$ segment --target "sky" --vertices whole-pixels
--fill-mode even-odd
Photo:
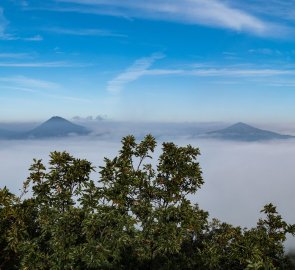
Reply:
[[[112,120],[127,121],[208,122],[213,121],[242,122],[294,122],[295,78],[295,0],[151,0],[147,1],[137,0],[0,0],[0,121],[39,121],[57,115],[67,118],[103,115]]]

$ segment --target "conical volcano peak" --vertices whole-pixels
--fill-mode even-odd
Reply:
[[[51,121],[57,122],[58,121],[69,122],[69,121],[59,116],[54,116],[52,117],[45,122],[53,122]]]
[[[223,129],[209,132],[206,135],[212,138],[216,138],[229,140],[248,141],[260,141],[265,140],[284,139],[293,138],[293,136],[279,134],[277,133],[261,129],[251,126],[242,122],[237,123]]]
[[[237,122],[239,123],[236,123],[224,129],[227,130],[231,130],[242,131],[254,130],[258,129],[254,127],[249,125],[242,122]]]
[[[31,137],[36,138],[57,137],[62,137],[73,134],[78,135],[86,135],[90,133],[90,131],[84,127],[73,123],[59,116],[53,116],[48,120],[29,132],[28,131],[28,136]]]
[[[234,124],[230,127],[251,127],[251,126],[247,124],[242,122],[239,122]]]

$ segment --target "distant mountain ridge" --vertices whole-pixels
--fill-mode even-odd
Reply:
[[[0,128],[0,140],[13,140],[34,139],[61,138],[71,136],[82,136],[87,135],[92,132],[84,126],[75,124],[59,116],[55,116],[34,128],[32,128],[28,131],[11,131],[5,128]],[[257,128],[241,122],[235,124],[225,128],[213,131],[205,132],[207,131],[202,131],[193,137],[198,138],[204,138],[233,141],[244,141],[246,142],[257,141],[278,140],[295,138],[295,136],[285,135],[270,131]],[[187,130],[188,134],[194,134],[194,130]]]
[[[18,132],[8,130],[4,129],[0,129],[0,139],[5,139],[14,138],[18,136]]]
[[[205,135],[205,137],[210,138],[239,141],[263,141],[267,140],[286,139],[295,138],[295,136],[281,134],[270,131],[257,128],[241,122],[240,122],[226,128],[214,131],[208,132]]]
[[[58,116],[54,116],[34,129],[28,132],[27,136],[31,138],[37,138],[58,137],[64,137],[70,135],[86,135],[90,133],[90,131],[84,127],[73,123],[63,118]]]
[[[0,129],[0,139],[37,139],[50,138],[65,137],[73,135],[77,135],[80,136],[89,134],[90,130],[80,125],[75,124],[59,116],[55,116],[33,129],[29,131],[25,132],[19,132],[11,131]]]

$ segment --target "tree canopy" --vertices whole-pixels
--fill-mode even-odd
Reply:
[[[133,136],[128,136],[122,139],[122,148],[114,159],[104,158],[104,165],[97,169],[87,160],[75,158],[66,152],[51,152],[48,166],[35,159],[29,170],[29,176],[25,182],[22,194],[18,196],[11,193],[6,187],[0,188],[0,269],[161,269],[295,269],[291,261],[284,251],[284,243],[287,233],[295,235],[295,225],[287,224],[278,213],[275,206],[271,204],[265,205],[261,212],[263,216],[257,223],[256,227],[249,229],[234,226],[209,217],[209,213],[201,209],[190,201],[188,196],[196,193],[203,183],[202,173],[198,160],[200,154],[199,149],[191,146],[180,147],[172,143],[163,143],[156,165],[152,165],[152,155],[156,146],[156,142],[152,135],[148,135],[138,144]],[[98,170],[99,176],[96,180],[91,179]]]

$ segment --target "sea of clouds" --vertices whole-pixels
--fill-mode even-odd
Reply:
[[[295,213],[294,209],[295,197],[295,140],[252,143],[234,142],[201,139],[182,135],[172,137],[158,136],[158,146],[154,155],[156,159],[161,151],[161,142],[166,141],[172,141],[178,145],[184,146],[190,144],[200,148],[201,154],[199,160],[205,183],[195,195],[191,197],[192,201],[199,204],[202,209],[209,211],[210,217],[214,217],[227,222],[244,227],[254,226],[261,215],[259,212],[265,204],[272,202],[278,209],[283,218],[291,223],[295,223]],[[103,164],[103,157],[115,157],[121,147],[120,136],[133,132],[125,126],[119,136],[102,136],[76,137],[50,140],[0,141],[0,187],[6,186],[13,192],[19,194],[23,182],[29,174],[28,168],[32,163],[33,158],[42,159],[46,165],[49,158],[49,153],[53,151],[69,151],[74,157],[85,158],[93,163],[97,168]],[[295,248],[295,241],[289,237],[286,246],[290,248]],[[99,178],[99,174],[95,173],[91,176],[94,180]],[[142,137],[144,132],[139,132],[138,137]]]

